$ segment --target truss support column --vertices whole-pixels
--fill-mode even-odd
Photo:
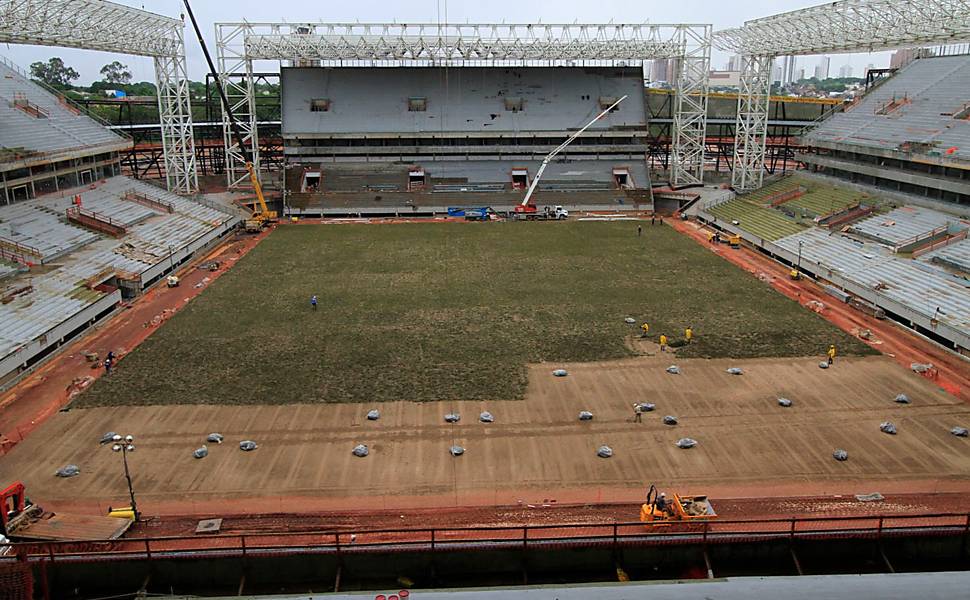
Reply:
[[[256,176],[260,177],[260,163],[255,104],[255,95],[252,60],[246,55],[245,36],[251,32],[251,27],[246,24],[238,24],[226,25],[216,24],[217,55],[218,75],[235,118],[241,131],[244,143],[252,159]],[[223,137],[226,155],[225,165],[228,189],[244,189],[250,186],[248,172],[246,168],[246,153],[240,148],[233,135],[227,112],[223,107],[222,114]]]
[[[766,144],[770,94],[771,67],[775,57],[764,55],[745,55],[742,59],[743,64],[739,91],[732,179],[732,187],[739,192],[757,189],[762,186],[765,164]]]
[[[170,56],[158,56],[154,58],[162,143],[166,175],[167,189],[175,193],[189,195],[198,192],[197,164],[194,143],[189,84],[187,72],[183,28],[175,27],[171,32],[177,43],[177,51]]]
[[[683,53],[679,60],[672,139],[671,183],[676,186],[703,184],[705,158],[705,141],[707,117],[712,29],[711,25],[683,25],[680,31]]]

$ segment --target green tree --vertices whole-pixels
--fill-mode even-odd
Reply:
[[[104,81],[110,84],[126,85],[132,82],[132,74],[128,69],[127,65],[122,64],[118,61],[115,61],[103,66],[100,71]]]
[[[50,86],[62,89],[69,88],[72,80],[73,81],[79,78],[79,73],[71,67],[66,66],[61,58],[57,57],[53,57],[46,62],[35,62],[30,65],[30,70],[31,76],[38,80],[43,82]]]

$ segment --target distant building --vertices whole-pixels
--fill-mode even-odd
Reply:
[[[741,71],[710,71],[709,75],[710,87],[739,87],[740,85]]]
[[[772,62],[771,77],[771,83],[776,83],[780,84],[784,83],[784,69],[783,64],[777,61]]]
[[[798,68],[795,73],[794,81],[800,81],[805,79],[806,71],[805,73],[805,68]]]
[[[792,56],[784,56],[783,71],[783,78],[782,83],[786,85],[796,82],[796,57]]]
[[[679,69],[679,59],[656,59],[651,62],[649,74],[651,83],[666,82],[672,85],[677,81]]]
[[[741,71],[743,66],[742,61],[742,57],[739,55],[734,55],[730,57],[728,62],[726,71]]]
[[[819,64],[815,67],[814,77],[819,80],[823,80],[828,78],[829,76],[831,60],[830,57],[825,56],[820,59]]]
[[[890,63],[890,68],[897,69],[904,67],[913,61],[917,55],[918,49],[912,48],[906,48],[895,51],[891,56]]]
[[[839,72],[839,78],[848,78],[852,77],[853,69],[851,65],[847,64],[840,67]]]

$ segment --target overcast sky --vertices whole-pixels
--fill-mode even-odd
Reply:
[[[716,29],[739,26],[746,20],[819,4],[819,0],[774,0],[767,2],[748,0],[680,0],[676,2],[631,2],[627,0],[480,0],[472,1],[414,0],[392,2],[388,0],[355,0],[351,2],[333,2],[326,0],[192,0],[193,9],[207,39],[210,49],[214,54],[213,23],[239,21],[285,21],[436,22],[440,19],[450,22],[488,22],[603,23],[678,23],[687,22],[712,23]],[[87,84],[99,79],[100,66],[117,59],[128,65],[137,80],[154,81],[153,63],[150,58],[59,48],[7,45],[0,48],[0,53],[26,69],[31,62],[58,56],[81,73],[79,84]],[[837,76],[841,65],[852,64],[855,76],[861,76],[867,64],[872,63],[877,67],[888,67],[889,53],[832,56],[830,76]],[[182,0],[121,0],[123,4],[175,17],[183,12]],[[190,77],[200,81],[207,70],[196,40],[187,27],[186,35]],[[809,76],[820,59],[816,57],[799,57],[799,67],[804,66]],[[711,68],[723,69],[728,59],[727,54],[715,52]]]

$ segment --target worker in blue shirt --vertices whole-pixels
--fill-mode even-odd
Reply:
[[[318,302],[318,299],[316,295],[312,295],[310,301],[311,306],[313,310],[316,310]]]

